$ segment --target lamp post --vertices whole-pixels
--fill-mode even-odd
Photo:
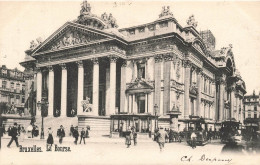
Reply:
[[[156,103],[154,106],[154,110],[156,118],[155,123],[155,129],[158,129],[158,105]]]
[[[41,112],[42,120],[41,132],[40,139],[44,139],[44,117],[46,113],[47,108],[48,110],[48,105],[49,105],[48,101],[43,98],[42,97],[41,103],[39,100],[37,104],[38,109],[41,108]]]

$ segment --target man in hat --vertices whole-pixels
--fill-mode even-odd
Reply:
[[[85,145],[86,130],[85,132],[84,128],[82,128],[81,134],[80,145],[83,138],[83,140]]]
[[[73,135],[75,139],[74,144],[78,145],[77,144],[78,138],[79,137],[78,126],[76,126],[74,130]]]
[[[160,129],[158,133],[158,142],[160,149],[160,151],[163,151],[164,146],[165,142],[165,138],[169,136],[167,134],[166,131],[162,128],[164,127],[160,127]]]
[[[61,124],[60,129],[59,128],[57,134],[59,138],[59,143],[62,144],[63,138],[64,136],[65,138],[65,132],[63,127]]]
[[[11,128],[10,133],[11,138],[12,137],[10,141],[7,146],[9,148],[13,141],[17,142],[16,143],[16,146],[19,147],[18,140],[17,136],[18,136],[17,122],[16,124],[15,122],[13,128]]]

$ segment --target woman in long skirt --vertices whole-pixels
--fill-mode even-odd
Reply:
[[[52,128],[51,130],[51,126],[49,129],[48,127],[48,135],[47,142],[47,146],[52,146],[53,142],[54,142],[53,137],[52,133],[53,134]]]

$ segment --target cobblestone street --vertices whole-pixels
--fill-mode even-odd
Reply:
[[[199,146],[195,149],[192,149],[186,142],[180,143],[166,143],[164,151],[160,152],[158,144],[150,140],[144,140],[138,143],[138,145],[127,148],[124,143],[124,139],[111,139],[106,137],[98,138],[92,138],[86,139],[86,144],[73,145],[73,138],[66,137],[62,145],[59,145],[56,138],[54,144],[60,147],[70,147],[71,152],[61,152],[55,151],[55,147],[54,145],[51,152],[46,152],[46,142],[39,139],[28,139],[19,143],[24,147],[33,147],[34,144],[37,147],[41,147],[42,153],[28,152],[19,152],[20,148],[15,147],[15,143],[12,144],[10,149],[6,147],[10,139],[2,139],[2,149],[0,153],[1,159],[1,164],[29,164],[52,164],[52,163],[59,164],[131,164],[170,164],[174,163],[181,164],[188,164],[192,163],[199,164],[239,164],[235,155],[220,154],[223,145],[218,142],[213,142],[203,146]],[[244,156],[243,159],[248,159],[249,164],[258,164],[257,158],[250,156]],[[25,163],[26,159],[24,158],[28,158],[28,162]],[[72,158],[79,158],[77,159],[70,159]],[[238,158],[241,158],[240,154]]]

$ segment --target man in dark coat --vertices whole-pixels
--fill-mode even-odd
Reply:
[[[80,145],[83,138],[83,140],[85,145],[86,130],[85,132],[84,128],[82,128],[81,134]]]
[[[79,136],[78,127],[76,126],[73,133],[73,137],[75,138],[74,144],[78,145],[77,144],[78,138]]]
[[[10,141],[7,146],[7,147],[11,147],[10,146],[14,140],[16,142],[16,146],[19,147],[18,140],[17,135],[18,137],[18,134],[17,123],[14,123],[14,127],[12,129],[11,127],[10,134],[11,138],[12,137]]]
[[[60,129],[58,129],[58,134],[57,132],[59,139],[59,143],[62,144],[63,138],[64,136],[65,138],[65,132],[63,127],[61,124]]]

